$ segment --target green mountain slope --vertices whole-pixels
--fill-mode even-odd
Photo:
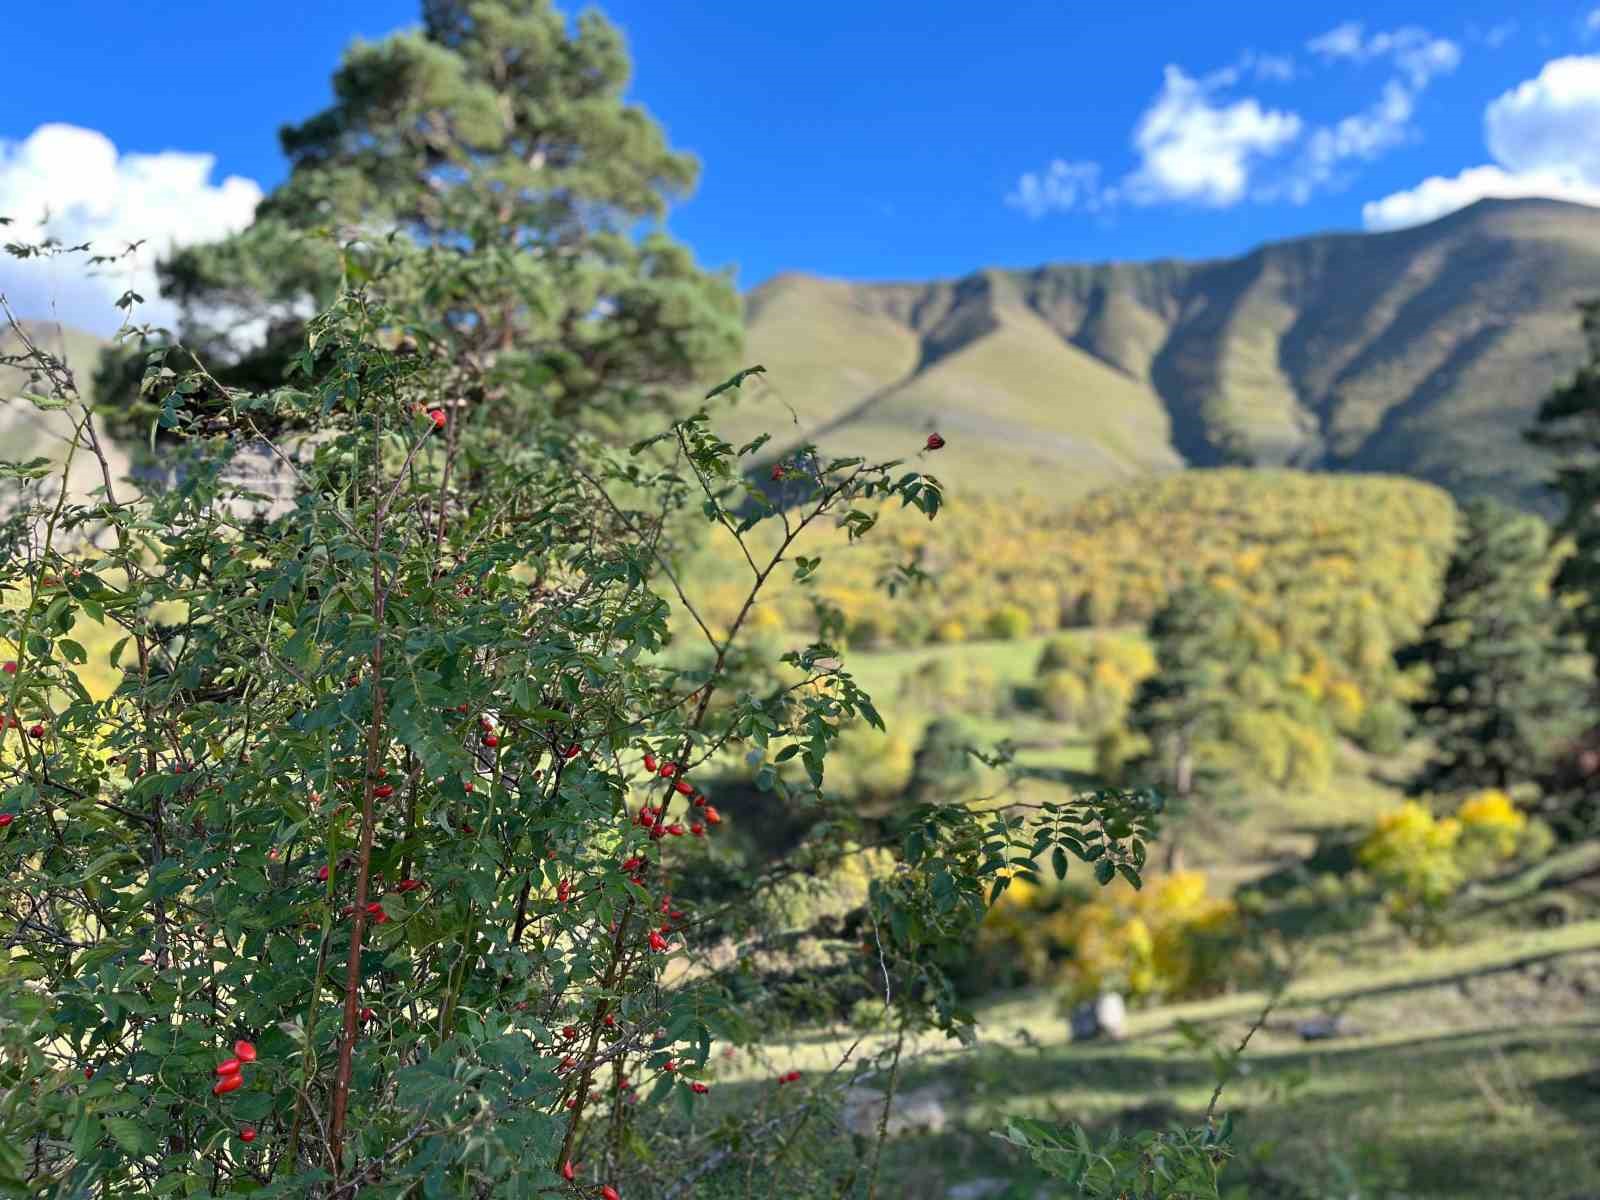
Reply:
[[[749,294],[747,356],[772,371],[763,401],[731,416],[729,437],[773,427],[783,445],[814,438],[824,449],[902,456],[935,427],[950,440],[934,468],[953,487],[992,491],[1042,487],[1061,497],[1149,472],[1243,461],[1319,469],[1405,473],[1437,483],[1463,498],[1483,492],[1538,506],[1549,462],[1519,438],[1546,390],[1577,365],[1582,349],[1574,305],[1600,291],[1600,209],[1543,200],[1485,201],[1425,226],[1390,233],[1317,236],[1267,245],[1239,258],[1219,261],[1047,266],[1029,271],[984,270],[959,281],[922,284],[850,284],[794,275],[777,277]]]

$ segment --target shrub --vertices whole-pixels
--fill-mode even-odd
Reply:
[[[1258,779],[1284,790],[1319,791],[1327,786],[1332,776],[1334,744],[1323,728],[1306,724],[1285,711],[1238,708],[1226,712],[1223,732],[1210,749],[1219,763],[1226,763],[1231,773],[1240,778]]]
[[[950,644],[964,642],[967,638],[967,628],[958,620],[945,620],[934,625],[931,632],[931,640],[940,643]]]
[[[852,843],[826,849],[821,856],[824,865],[816,872],[790,876],[773,887],[759,902],[764,923],[772,930],[780,932],[813,931],[825,925],[840,925],[847,916],[866,906],[870,885],[875,880],[888,878],[894,871],[894,857],[882,848],[863,849]]]
[[[1036,668],[1038,701],[1053,717],[1093,734],[1123,723],[1139,685],[1155,671],[1153,650],[1144,639],[1108,636],[1054,638],[1044,647]]]
[[[983,659],[953,655],[939,655],[924,663],[904,677],[899,692],[900,700],[908,706],[941,715],[992,715],[1005,708],[1006,694],[992,665]]]
[[[1095,745],[1095,773],[1107,786],[1120,787],[1125,785],[1128,765],[1150,753],[1151,745],[1148,737],[1119,726],[1105,731],[1097,739]]]
[[[1027,611],[1018,605],[1005,605],[992,611],[985,622],[986,631],[990,637],[999,640],[1017,640],[1028,636],[1032,628],[1032,621]]]
[[[1371,832],[1358,849],[1358,858],[1383,888],[1391,913],[1408,925],[1421,923],[1455,894],[1465,877],[1455,853],[1461,830],[1459,821],[1449,818],[1439,820],[1419,802],[1409,801],[1393,810],[1379,815]]]
[[[1419,932],[1435,932],[1439,915],[1466,881],[1517,855],[1538,833],[1506,792],[1488,788],[1470,795],[1461,802],[1453,816],[1439,818],[1420,802],[1410,801],[1378,816],[1372,830],[1358,849],[1358,859],[1371,873],[1390,911],[1403,925]]]
[[[1468,796],[1458,808],[1455,815],[1463,830],[1460,851],[1467,870],[1480,869],[1495,862],[1515,856],[1528,830],[1529,822],[1527,815],[1518,809],[1509,794],[1500,789],[1486,789]]]
[[[887,732],[876,728],[864,721],[855,721],[842,728],[829,765],[828,783],[831,789],[857,803],[879,801],[899,795],[905,788],[911,776],[915,745],[910,734],[897,727]]]
[[[979,950],[988,963],[1010,955],[1028,982],[1060,984],[1071,1003],[1113,988],[1133,998],[1170,1000],[1210,994],[1223,986],[1236,943],[1239,913],[1232,901],[1207,895],[1206,876],[1194,870],[1149,879],[1141,890],[1119,881],[1092,898],[1059,889],[1049,891],[1015,881],[989,913],[980,933]]]
[[[1058,669],[1046,672],[1040,676],[1037,686],[1038,701],[1052,717],[1064,723],[1076,722],[1083,712],[1088,695],[1088,689],[1080,677],[1071,671]]]
[[[225,470],[239,440],[172,432],[182,485],[61,512],[26,481],[17,500],[41,536],[0,563],[0,588],[29,602],[0,606],[0,636],[16,651],[0,681],[9,718],[0,746],[0,936],[11,949],[0,979],[0,1179],[16,1192],[139,1197],[184,1191],[466,1197],[547,1193],[574,1144],[603,1128],[648,1142],[679,1106],[633,1106],[608,1081],[623,1070],[691,1106],[710,1065],[708,1037],[751,1043],[765,1034],[772,984],[737,949],[723,965],[699,964],[710,942],[761,946],[780,926],[841,919],[840,906],[868,907],[881,956],[854,964],[858,988],[893,979],[889,1022],[969,1032],[970,1019],[941,1005],[937,962],[973,937],[998,865],[1034,840],[1034,820],[994,834],[989,818],[956,804],[911,813],[916,855],[851,859],[853,816],[822,787],[831,750],[856,718],[881,728],[879,713],[824,642],[786,652],[797,686],[748,649],[741,620],[785,555],[767,558],[720,635],[708,630],[701,657],[671,666],[657,540],[709,519],[685,477],[736,479],[744,467],[701,409],[666,424],[666,453],[610,447],[533,408],[516,436],[492,401],[461,406],[451,328],[388,309],[363,288],[314,317],[295,383],[263,397],[218,388],[202,368],[152,355],[150,403],[181,411],[185,397],[205,397],[227,430],[265,418],[317,432],[296,464],[293,509],[258,519]],[[740,759],[757,765],[757,788],[832,825],[804,863],[823,884],[779,889],[775,910],[760,903],[782,875],[720,868],[717,825],[699,788]],[[807,511],[825,518],[896,502],[937,513],[938,488],[913,471],[855,461],[818,484]],[[1135,871],[1134,839],[1148,840],[1153,809],[1136,798],[1066,802],[1100,860]],[[98,697],[79,683],[81,620],[112,621],[125,674],[116,690]],[[72,410],[78,452],[94,454],[94,414],[60,373],[39,405]],[[673,899],[668,878],[699,877],[705,864],[729,895],[709,913]],[[624,1193],[658,1194],[660,1168],[634,1156],[612,1164]],[[962,781],[937,737],[920,757],[935,789]],[[395,358],[392,331],[403,326],[446,348]],[[634,527],[612,497],[639,491],[655,524]],[[432,258],[395,241],[382,254],[423,275]],[[723,1143],[687,1137],[676,1145],[698,1164],[724,1154]],[[796,938],[787,957],[800,965],[829,957],[821,942]],[[95,531],[101,557],[72,556],[70,537]],[[736,539],[735,523],[712,501],[709,524]],[[448,478],[495,502],[457,503]],[[214,1072],[236,1041],[247,1064]],[[233,1135],[247,1122],[262,1136],[254,1151]],[[32,481],[27,469],[4,463],[4,479]]]
[[[1083,637],[1054,637],[1045,644],[1034,672],[1041,677],[1055,671],[1067,671],[1081,675],[1085,673],[1092,660],[1091,648],[1094,644],[1091,639]]]

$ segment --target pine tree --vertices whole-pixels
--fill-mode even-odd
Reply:
[[[1242,606],[1231,594],[1195,580],[1176,588],[1161,609],[1152,616],[1147,632],[1157,659],[1157,671],[1142,683],[1129,711],[1129,729],[1149,739],[1149,753],[1131,765],[1135,774],[1152,780],[1163,792],[1173,818],[1181,819],[1189,810],[1196,794],[1223,786],[1225,777],[1202,761],[1200,746],[1221,736],[1226,728],[1229,710],[1237,701],[1230,684],[1247,663],[1248,649],[1238,632]],[[1168,845],[1168,869],[1175,869],[1181,861],[1181,843],[1172,830],[1164,835]]]
[[[1548,486],[1560,496],[1564,510],[1556,526],[1556,534],[1571,538],[1576,551],[1564,561],[1554,580],[1556,589],[1574,601],[1574,623],[1581,632],[1590,654],[1600,661],[1600,299],[1580,305],[1588,358],[1567,382],[1554,390],[1540,405],[1534,425],[1523,434],[1528,442],[1554,453],[1560,462]]]
[[[967,747],[982,744],[965,720],[943,717],[932,721],[925,730],[914,756],[911,774],[906,790],[906,799],[913,804],[939,803],[953,799],[971,787],[978,777],[977,765],[967,752]]]
[[[342,278],[377,278],[383,301],[413,315],[436,353],[459,365],[461,401],[494,406],[492,423],[504,428],[541,414],[613,431],[621,417],[668,406],[686,385],[730,368],[741,341],[741,304],[729,277],[699,271],[687,250],[660,230],[641,229],[663,216],[667,197],[689,191],[697,175],[696,161],[667,147],[662,131],[644,110],[621,99],[631,67],[621,33],[593,10],[570,24],[547,0],[424,0],[422,28],[351,47],[333,77],[334,105],[280,134],[291,168],[288,179],[263,201],[250,228],[219,243],[181,250],[161,264],[162,293],[182,306],[181,338],[226,386],[275,387],[304,338],[305,318],[332,301]],[[151,413],[134,405],[129,384],[144,366],[142,356],[109,364],[99,381],[144,433]],[[430,250],[408,270],[373,272],[395,236]]]
[[[1460,541],[1447,569],[1440,608],[1417,642],[1397,652],[1397,664],[1408,671],[1422,665],[1428,678],[1427,691],[1412,705],[1422,733],[1432,735],[1435,749],[1412,783],[1414,792],[1506,786],[1536,777],[1580,727],[1586,687],[1571,661],[1582,649],[1577,640],[1560,632],[1564,613],[1549,588],[1561,556],[1552,546],[1549,527],[1541,517],[1517,512],[1487,498],[1466,505]]]

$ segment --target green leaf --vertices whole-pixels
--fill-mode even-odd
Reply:
[[[0,478],[27,479],[39,479],[54,474],[57,468],[50,458],[37,457],[22,463],[0,462]]]
[[[766,368],[760,364],[743,369],[728,379],[714,387],[705,394],[704,399],[709,400],[727,391],[740,388],[745,379],[753,375],[766,373]]]
[[[142,1156],[153,1153],[157,1146],[155,1135],[143,1125],[127,1117],[114,1115],[106,1115],[101,1118],[101,1122],[122,1149],[131,1155]]]

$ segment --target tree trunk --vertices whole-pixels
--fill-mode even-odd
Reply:
[[[1163,867],[1165,873],[1169,874],[1184,870],[1185,859],[1181,840],[1175,837],[1168,842]]]
[[[1174,795],[1180,802],[1179,814],[1183,812],[1182,802],[1186,802],[1192,789],[1194,770],[1194,761],[1187,732],[1179,735],[1173,775]],[[1163,869],[1168,873],[1183,869],[1183,852],[1181,839],[1174,832],[1169,835]]]
[[[1174,769],[1174,792],[1178,799],[1187,799],[1192,788],[1193,776],[1193,758],[1185,741],[1180,746]]]

